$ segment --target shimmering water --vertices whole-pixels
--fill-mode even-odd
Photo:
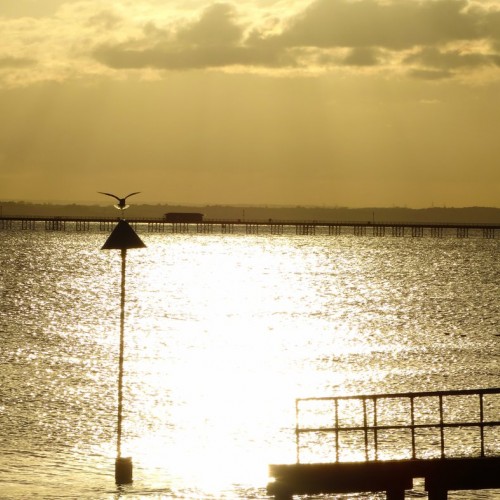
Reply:
[[[120,256],[118,251],[100,251],[107,235],[94,228],[90,232],[0,231],[0,499],[20,498],[173,499],[266,498],[267,464],[295,461],[295,397],[494,387],[500,386],[500,241],[477,238],[411,238],[335,236],[151,234],[138,230],[148,248],[128,251],[126,301],[123,454],[134,457],[134,484],[120,489],[114,485],[114,459],[116,452],[116,403],[119,330]],[[500,498],[500,492],[450,492],[450,499]],[[410,495],[424,497],[421,487]],[[365,494],[354,498],[383,498]]]

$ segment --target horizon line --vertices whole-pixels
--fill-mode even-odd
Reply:
[[[414,207],[394,205],[390,206],[352,206],[340,205],[288,204],[260,203],[259,204],[233,203],[204,203],[174,202],[170,201],[168,202],[149,202],[133,204],[137,207],[144,206],[174,206],[197,207],[246,208],[289,209],[312,209],[335,210],[415,210],[450,209],[454,210],[461,209],[490,209],[499,210],[500,206],[477,205],[459,206],[435,205],[420,207]],[[12,203],[30,205],[46,205],[61,206],[68,205],[106,207],[109,205],[100,202],[77,200],[78,201],[58,200],[51,201],[45,200],[33,200],[5,199],[0,201],[0,205],[3,203]]]

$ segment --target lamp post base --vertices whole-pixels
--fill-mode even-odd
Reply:
[[[133,482],[133,466],[131,457],[117,457],[115,463],[115,481],[117,485],[129,484]]]

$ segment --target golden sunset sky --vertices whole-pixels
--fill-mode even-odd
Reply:
[[[0,0],[0,200],[107,203],[96,191],[108,191],[122,195],[141,190],[135,203],[256,204],[337,206],[404,206],[416,208],[435,206],[500,206],[500,0],[246,0],[213,2],[201,0]]]

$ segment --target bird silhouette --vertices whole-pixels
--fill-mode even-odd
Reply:
[[[126,199],[133,195],[141,193],[139,192],[134,192],[129,194],[123,198],[121,198],[113,194],[104,192],[97,192],[100,194],[106,195],[114,198],[118,200],[118,204],[114,205],[114,207],[122,211],[128,208],[130,206],[126,204]]]

